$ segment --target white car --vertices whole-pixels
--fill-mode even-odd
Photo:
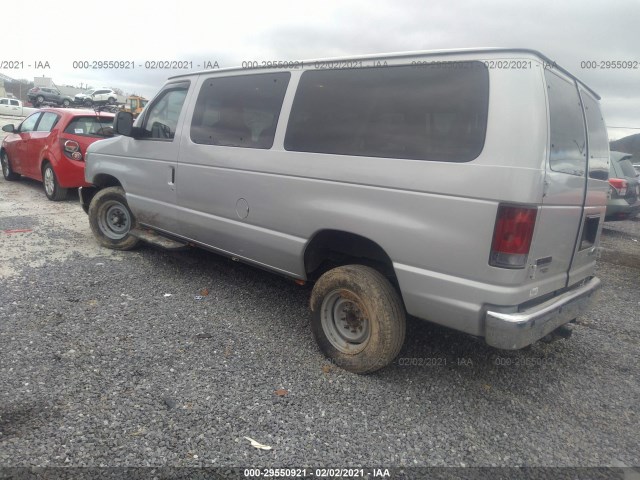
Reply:
[[[22,116],[23,112],[22,102],[19,100],[10,98],[2,97],[0,100],[0,115]]]
[[[87,92],[75,95],[74,99],[74,103],[89,106],[98,103],[116,104],[118,99],[118,94],[113,90],[109,88],[100,88],[87,91]]]

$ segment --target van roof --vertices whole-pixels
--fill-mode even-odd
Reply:
[[[447,49],[437,50],[397,52],[380,54],[371,54],[328,58],[301,60],[307,63],[322,61],[348,61],[370,59],[387,59],[420,56],[442,56],[456,54],[463,54],[502,53],[523,53],[535,56],[547,64],[553,65],[553,68],[558,70],[576,81],[585,88],[599,100],[602,99],[596,92],[574,75],[537,50],[532,49],[520,48],[488,47],[484,48]],[[228,67],[226,68],[211,70],[206,70],[172,76],[168,79],[174,79],[187,77],[204,73],[214,73],[237,70],[245,71],[250,70],[269,70],[269,68],[254,68]],[[275,67],[271,69],[279,69]]]

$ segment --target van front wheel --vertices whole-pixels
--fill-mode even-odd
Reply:
[[[349,265],[335,268],[322,275],[314,287],[311,295],[312,325],[313,334],[322,352],[337,365],[353,373],[369,373],[380,369],[392,362],[399,352],[404,342],[406,323],[404,307],[398,293],[387,279],[375,269],[362,265]]]
[[[125,192],[121,187],[109,187],[101,190],[92,198],[88,211],[90,226],[93,233],[100,244],[105,247],[118,250],[129,250],[135,248],[139,242],[139,239],[131,235],[130,231],[135,227],[135,219],[127,204]]]

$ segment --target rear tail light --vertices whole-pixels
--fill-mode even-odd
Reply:
[[[501,205],[498,208],[490,256],[490,265],[503,268],[525,268],[531,244],[537,213],[537,207],[521,207]]]
[[[60,139],[62,140],[60,142],[64,153],[66,157],[78,161],[83,159],[83,156],[81,150],[80,144],[73,140]]]
[[[609,181],[611,187],[616,191],[618,195],[622,197],[626,195],[628,186],[628,182],[624,179],[614,178],[610,178]]]

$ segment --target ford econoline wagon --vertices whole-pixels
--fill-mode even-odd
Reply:
[[[132,115],[119,112],[113,127],[121,136],[90,145],[86,161],[86,180],[95,187],[82,188],[80,198],[99,244],[124,251],[144,240],[158,243],[195,245],[303,282],[313,282],[311,330],[323,353],[345,369],[360,373],[375,371],[393,361],[403,345],[406,313],[479,337],[498,349],[520,349],[573,321],[586,307],[601,283],[593,274],[608,195],[608,141],[597,94],[574,76],[536,51],[517,48],[406,53],[302,62],[279,62],[181,75],[170,78],[133,125]]]

